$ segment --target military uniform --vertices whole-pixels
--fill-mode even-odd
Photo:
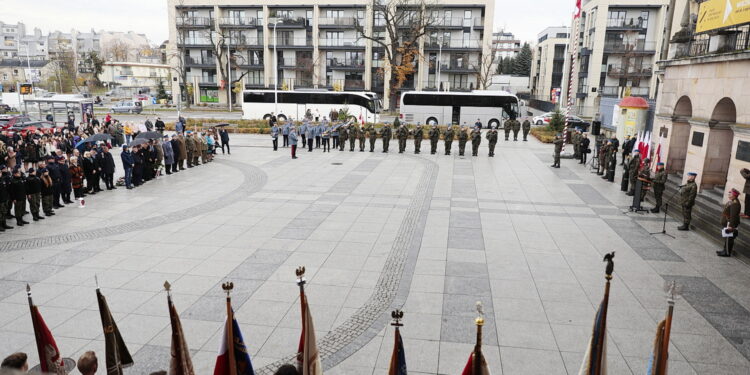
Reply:
[[[13,228],[6,224],[7,217],[8,213],[8,205],[7,205],[9,198],[9,182],[6,175],[0,178],[0,232],[5,231],[5,229]],[[52,201],[50,198],[50,205]]]
[[[22,219],[26,212],[26,199],[27,199],[25,179],[22,175],[12,177],[10,188],[10,198],[13,202],[15,219],[16,217],[17,226],[22,226],[29,223]]]
[[[508,141],[509,139],[510,132],[512,128],[513,124],[512,123],[513,120],[510,120],[505,121],[504,126],[505,141]]]
[[[489,157],[494,157],[494,152],[495,148],[498,138],[498,134],[496,129],[491,129],[487,132],[486,137],[487,141],[488,139],[489,149]]]
[[[397,136],[399,141],[399,153],[401,153],[405,152],[407,137],[408,139],[408,129],[404,126],[403,125],[398,128],[397,132]]]
[[[527,141],[527,137],[530,131],[531,127],[531,125],[529,121],[527,120],[525,120],[522,125],[523,135],[523,141]]]
[[[356,141],[359,136],[359,128],[355,125],[350,125],[349,130],[349,132],[350,152],[354,152],[355,148]]]
[[[195,146],[195,141],[192,136],[188,135],[185,139],[185,143],[187,154],[187,166],[188,168],[192,168],[195,155],[196,145]]]
[[[383,147],[383,153],[388,153],[389,145],[391,138],[392,134],[392,130],[388,124],[386,124],[384,128],[381,131],[381,135]]]
[[[339,127],[339,151],[344,151],[345,146],[348,136],[348,131],[347,127],[343,125]]]
[[[360,153],[365,151],[366,133],[366,129],[362,126],[358,128],[358,137]]]
[[[450,155],[451,153],[452,143],[454,139],[454,133],[453,126],[449,125],[448,125],[444,133],[444,141],[445,155]]]
[[[429,131],[428,136],[430,140],[431,151],[430,152],[431,154],[435,154],[437,152],[437,148],[440,135],[440,131],[436,125],[433,125],[431,129]]]
[[[638,178],[643,179],[650,182],[651,176],[650,166],[649,163],[645,163],[638,175]],[[650,184],[647,182],[642,181],[641,188],[641,196],[640,198],[642,202],[644,200]]]
[[[423,140],[423,129],[421,125],[417,125],[413,133],[414,139],[414,152],[415,154],[419,154],[421,150],[421,144]]]
[[[741,205],[738,199],[739,191],[733,189],[733,192],[736,192],[732,199],[727,202],[724,206],[722,214],[721,223],[722,228],[732,227],[732,237],[725,237],[725,243],[723,251],[717,251],[717,255],[726,257],[731,256],[735,240],[738,235],[738,227],[740,224],[740,219]]]
[[[481,130],[478,128],[476,128],[471,131],[470,137],[471,135],[472,149],[472,156],[478,156],[478,153],[479,147],[481,143]]]
[[[461,126],[459,129],[458,135],[459,147],[459,156],[464,156],[465,147],[468,139],[468,135],[466,131],[465,127]]]
[[[683,217],[683,225],[677,229],[681,230],[689,230],[689,226],[692,218],[691,215],[697,194],[697,186],[695,181],[688,181],[682,188],[680,192],[680,203],[682,207]]]
[[[376,140],[377,138],[377,133],[375,127],[371,124],[367,129],[368,136],[369,138],[370,152],[374,152]]]
[[[512,118],[511,123],[514,139],[514,141],[517,141],[519,131],[521,130],[521,123],[515,119],[513,119]]]
[[[571,139],[571,143],[573,144],[574,152],[574,158],[580,158],[580,135],[577,131],[572,134]]]
[[[39,215],[39,211],[41,200],[41,181],[37,175],[30,170],[30,173],[26,180],[26,193],[28,198],[29,206],[29,211],[31,212],[34,222],[44,218]]]
[[[564,141],[562,138],[558,138],[553,141],[554,146],[554,150],[553,154],[554,162],[552,166],[556,168],[560,168],[560,155],[562,151],[562,148]]]
[[[607,148],[607,153],[605,157],[606,161],[606,168],[605,175],[603,178],[613,183],[615,177],[617,164],[616,158],[617,154],[617,149],[611,143]],[[580,142],[579,147],[580,149]]]
[[[667,173],[663,168],[659,168],[656,172],[652,181],[652,189],[654,193],[655,199],[655,207],[650,211],[653,213],[659,213],[662,205],[662,199],[663,193],[665,189],[665,185],[667,180]]]
[[[632,196],[634,195],[635,185],[639,171],[640,167],[640,161],[641,161],[639,153],[635,153],[631,158],[628,164],[629,182],[629,189],[627,195]]]

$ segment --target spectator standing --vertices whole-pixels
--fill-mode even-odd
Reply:
[[[101,163],[101,175],[104,180],[105,186],[107,190],[111,190],[116,189],[113,181],[115,170],[115,163],[112,155],[110,151],[108,146],[102,146]]]
[[[121,159],[125,175],[124,180],[125,178],[125,184],[127,189],[133,189],[132,180],[133,174],[133,170],[135,166],[134,158],[127,145],[122,145]]]
[[[83,187],[84,175],[83,168],[78,165],[78,158],[75,156],[73,156],[70,161],[70,167],[69,167],[71,175],[71,183],[73,190],[75,199],[84,198]]]
[[[229,135],[227,130],[223,128],[223,129],[219,130],[219,136],[221,144],[222,154],[224,154],[224,149],[226,145],[226,148],[227,154],[231,154],[231,151],[229,145]]]
[[[288,140],[289,144],[291,147],[291,151],[292,159],[297,159],[296,153],[297,145],[297,141],[298,141],[295,127],[291,127],[290,132],[289,130]]]
[[[155,123],[156,130],[160,133],[163,134],[165,129],[165,123],[159,118],[161,117],[157,117]]]
[[[172,167],[175,162],[174,153],[171,142],[168,136],[165,135],[161,146],[164,160],[165,170],[166,174],[169,175],[171,174]]]

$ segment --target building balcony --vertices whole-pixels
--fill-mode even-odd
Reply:
[[[237,47],[262,48],[264,42],[256,37],[251,37],[241,36],[239,37],[231,37],[226,39],[228,45]]]
[[[604,86],[600,87],[599,94],[605,97],[619,97],[627,92],[628,87],[614,86]],[[649,93],[649,87],[630,87],[630,96],[648,97]]]
[[[441,63],[440,68],[441,72],[450,73],[476,73],[478,70],[476,65],[465,61],[452,61],[449,63]]]
[[[178,46],[187,47],[212,47],[211,39],[207,38],[185,38],[181,41],[178,40]]]
[[[292,90],[299,88],[313,88],[315,85],[312,79],[305,78],[299,79],[301,78],[281,78],[278,83],[279,89]],[[273,80],[272,83],[273,86]]]
[[[612,78],[635,77],[650,77],[653,73],[653,67],[645,64],[638,66],[614,64],[609,64],[607,68],[607,75]]]
[[[605,53],[616,54],[654,54],[656,47],[656,42],[637,42],[633,43],[613,42],[605,42],[603,49]]]
[[[465,18],[455,17],[450,18],[439,18],[432,23],[429,28],[452,29],[472,28],[483,27],[484,25],[484,21],[482,17]]]
[[[364,60],[341,59],[335,58],[327,59],[326,64],[326,69],[341,70],[364,70],[365,66]]]
[[[253,17],[226,17],[219,20],[219,25],[224,28],[240,28],[247,27],[251,28],[264,26],[264,20]]]
[[[206,86],[216,86],[218,81],[217,80],[216,76],[201,76],[203,77],[199,77],[199,85]]]
[[[325,82],[325,87],[329,89],[349,91],[361,91],[365,89],[365,83],[363,80],[345,79],[327,79]]]
[[[265,83],[263,79],[248,79],[245,83],[245,88],[247,89],[264,88],[266,87]]]
[[[580,55],[583,56],[591,55],[592,51],[590,48],[584,47],[580,49]]]
[[[372,68],[375,69],[380,68],[384,68],[385,66],[385,60],[372,60]]]
[[[278,38],[276,45],[276,48],[282,48],[287,49],[291,48],[300,49],[312,49],[313,47],[312,41],[305,38]],[[273,49],[274,45],[272,42],[269,47]],[[273,42],[273,37],[271,41]]]
[[[345,29],[353,29],[358,23],[364,27],[364,20],[357,21],[357,18],[353,17],[335,17],[331,18],[318,18],[318,27],[321,29],[336,29],[340,28]]]
[[[460,39],[456,40],[444,40],[440,41],[436,40],[431,40],[425,41],[424,46],[424,50],[438,50],[440,49],[448,51],[449,50],[481,50],[482,48],[481,43],[482,41],[478,39],[468,39],[466,40]]]
[[[186,66],[191,67],[203,67],[216,68],[216,59],[212,57],[201,58],[199,57],[186,57],[184,62]]]
[[[322,49],[332,50],[339,49],[365,49],[365,40],[358,38],[335,38],[333,39],[319,39],[319,48]]]
[[[276,22],[270,22],[271,20],[267,23],[269,30],[273,28],[275,23],[277,28],[282,29],[298,29],[307,28],[308,26],[312,26],[305,17],[298,17],[294,18],[275,18]]]
[[[279,59],[277,63],[279,69],[304,70],[312,70],[313,68],[312,59],[305,59],[285,58],[283,59]]]
[[[255,61],[243,58],[239,58],[241,59],[236,59],[237,61],[236,62],[239,67],[246,70],[262,70],[265,68],[264,61],[260,61],[256,60]]]
[[[182,28],[203,28],[212,27],[214,24],[214,20],[210,17],[176,17],[176,26]]]
[[[610,30],[638,30],[638,31],[647,29],[648,23],[642,19],[638,18],[628,18],[624,19],[607,19],[607,29]]]

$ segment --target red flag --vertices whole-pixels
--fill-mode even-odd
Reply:
[[[171,351],[171,356],[169,372],[170,375],[193,375],[195,374],[190,356],[189,349],[187,345],[179,316],[170,296],[168,294],[168,305],[172,332]]]
[[[61,375],[68,374],[65,370],[64,363],[59,350],[54,339],[41,314],[37,306],[33,304],[31,296],[30,288],[27,284],[27,292],[34,332],[37,346],[38,354],[40,361],[40,370],[45,373],[49,373]]]
[[[487,365],[487,363],[483,355],[480,350],[479,355],[479,359],[481,363],[479,367],[479,373],[475,372],[475,368],[474,359],[477,352],[472,352],[462,373],[462,375],[490,375],[490,371]]]
[[[302,323],[302,330],[298,347],[298,370],[301,375],[322,375],[323,373],[319,353],[317,347],[313,321],[305,295],[301,293]]]
[[[580,17],[581,13],[581,0],[576,0],[576,7],[574,13],[574,19]]]

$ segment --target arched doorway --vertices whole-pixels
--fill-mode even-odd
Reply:
[[[736,121],[736,107],[732,99],[728,98],[723,98],[716,105],[713,111],[709,122],[710,132],[708,140],[701,184],[701,188],[722,188],[726,185],[728,169],[730,163],[733,137],[734,135],[731,127]]]
[[[672,126],[672,132],[669,143],[669,151],[666,166],[668,173],[680,172],[684,170],[688,147],[689,136],[691,128],[689,122],[692,115],[692,102],[688,96],[682,96],[677,102],[673,113]]]

